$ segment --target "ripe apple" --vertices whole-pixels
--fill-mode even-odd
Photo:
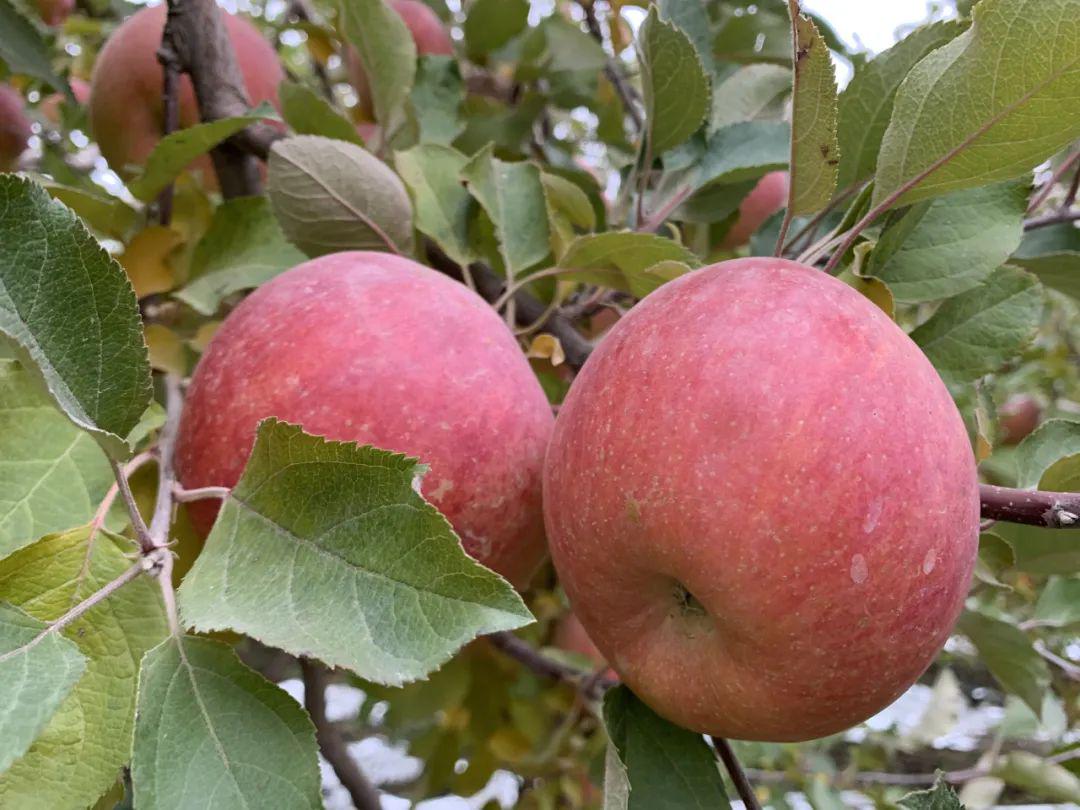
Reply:
[[[649,296],[613,327],[584,366],[560,410],[544,470],[544,505],[550,552],[573,609],[602,654],[637,695],[665,718],[694,731],[741,739],[795,741],[828,735],[860,722],[893,701],[923,672],[947,638],[967,591],[977,548],[979,501],[974,460],[963,421],[942,381],[920,350],[882,311],[847,285],[810,267],[781,259],[751,258],[723,262],[673,280]]]
[[[20,155],[25,150],[32,131],[29,119],[26,115],[23,97],[15,88],[5,84],[0,84],[0,171],[10,171],[15,169]]]
[[[453,43],[443,22],[431,7],[420,0],[391,0],[391,6],[403,20],[411,33],[416,46],[418,55],[453,55]],[[366,119],[374,119],[374,107],[366,70],[358,53],[350,47],[345,50],[345,62],[349,80],[357,92],[360,111]]]
[[[421,485],[425,496],[449,518],[470,554],[523,588],[545,555],[541,497],[542,463],[553,422],[552,410],[512,334],[491,307],[468,288],[412,261],[383,253],[347,252],[321,257],[297,266],[258,289],[226,318],[197,367],[189,391],[178,438],[176,468],[185,487],[236,484],[252,446],[258,421],[273,416],[302,425],[309,432],[337,440],[356,441],[415,456],[431,466]],[[216,515],[217,502],[205,501],[190,505],[193,522],[206,533]]]
[[[786,206],[790,179],[787,171],[774,171],[763,176],[757,184],[743,200],[739,207],[739,216],[725,236],[721,244],[723,248],[732,249],[746,244],[750,238],[767,219]]]
[[[166,16],[165,4],[140,10],[124,21],[109,38],[96,61],[92,75],[89,111],[91,129],[103,155],[113,170],[124,176],[132,176],[129,167],[141,165],[162,136],[163,124],[162,82],[163,72],[156,55],[160,44]],[[278,106],[277,88],[285,75],[274,50],[251,23],[239,17],[221,12],[244,79],[249,101],[253,107],[266,100]],[[191,126],[200,121],[197,101],[190,78],[181,76],[179,92],[179,120],[181,128]],[[215,178],[209,156],[204,156],[193,163],[192,168],[201,171],[206,185],[214,187]]]
[[[53,93],[42,100],[39,109],[43,116],[54,125],[59,125],[61,121],[61,108],[64,98],[60,93]],[[90,93],[90,86],[88,82],[73,76],[69,81],[76,103],[82,106],[88,102]]]
[[[41,18],[44,23],[49,26],[57,26],[64,22],[74,9],[75,5],[75,0],[37,0],[37,7]]]
[[[1017,394],[1008,398],[1000,408],[998,413],[1001,445],[1013,445],[1017,444],[1034,431],[1040,421],[1042,409],[1038,401],[1032,396],[1025,394]]]

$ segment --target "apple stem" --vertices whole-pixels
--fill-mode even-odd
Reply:
[[[743,803],[746,810],[761,810],[761,806],[750,782],[727,739],[711,735],[710,739],[718,757],[723,764]]]
[[[1080,528],[1080,493],[1071,493],[1014,489],[985,484],[980,484],[981,516],[988,519],[1051,528]]]

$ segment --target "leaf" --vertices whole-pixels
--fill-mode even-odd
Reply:
[[[980,659],[1006,691],[1016,695],[1028,705],[1038,717],[1041,710],[1043,695],[1050,683],[1050,673],[1046,663],[1034,649],[1028,636],[1014,625],[978,612],[967,610],[961,616],[957,625],[957,630],[967,636],[977,649]]]
[[[1064,627],[1080,622],[1080,579],[1055,576],[1050,578],[1041,593],[1035,607],[1034,618],[1041,625],[1053,627]]]
[[[377,120],[386,136],[392,134],[399,124],[404,102],[411,92],[416,74],[417,49],[411,33],[400,15],[384,0],[340,0],[339,25],[346,40],[356,51],[363,65],[370,89]]]
[[[898,805],[909,810],[964,810],[963,806],[952,789],[939,772],[932,788],[925,790],[909,793],[897,801]]]
[[[479,202],[494,224],[501,254],[509,276],[513,277],[544,259],[549,251],[546,201],[538,167],[530,162],[505,162],[495,157],[490,144],[469,160],[460,173],[471,195]]]
[[[270,808],[323,808],[314,727],[304,710],[284,691],[242,663],[230,647],[215,640],[185,636],[171,637],[144,655],[139,682],[138,708],[132,766],[134,804],[142,810],[168,810],[193,807],[220,808],[248,807]]]
[[[142,174],[127,186],[136,199],[148,202],[156,198],[196,158],[210,151],[220,143],[252,124],[267,119],[277,119],[277,114],[268,103],[264,103],[249,114],[198,124],[173,132],[159,140],[147,159],[145,169]]]
[[[84,189],[52,183],[42,183],[45,190],[55,199],[72,209],[86,225],[109,237],[124,240],[128,233],[135,228],[140,218],[139,213],[120,198],[105,194],[96,194]]]
[[[638,43],[650,154],[657,155],[683,143],[699,128],[709,110],[710,88],[702,63],[690,39],[675,26],[660,19],[655,7],[651,7],[639,33]]]
[[[317,135],[348,142],[363,146],[365,141],[358,133],[356,127],[333,107],[328,101],[306,86],[296,82],[285,80],[279,86],[278,91],[282,108],[282,117],[295,133],[303,135]]]
[[[450,145],[466,126],[461,115],[461,107],[465,97],[465,87],[457,60],[450,56],[429,54],[421,57],[415,84],[410,95],[410,109],[417,128],[417,140],[421,143],[434,143]]]
[[[529,9],[528,0],[475,0],[470,6],[463,27],[466,50],[470,60],[484,65],[486,56],[502,47],[526,28]]]
[[[677,263],[688,270],[701,264],[696,256],[681,244],[661,236],[633,231],[611,231],[605,233],[582,236],[574,241],[560,261],[560,267],[573,274],[569,278],[589,283],[596,283],[643,297],[672,277],[670,263]],[[663,265],[657,273],[650,272],[658,265]]]
[[[169,256],[185,242],[183,235],[170,227],[158,225],[150,225],[134,235],[118,258],[133,286],[136,296],[140,300],[150,295],[167,292],[174,286],[173,270],[169,263]]]
[[[713,54],[713,31],[707,7],[709,0],[657,0],[656,5],[661,19],[672,24],[691,41],[707,77],[713,76],[716,72],[716,66]]]
[[[758,64],[745,66],[735,71],[713,89],[709,127],[710,134],[729,125],[753,120],[766,111],[777,105],[778,100],[792,90],[792,71],[774,64]]]
[[[999,579],[1002,572],[1013,567],[1016,563],[1016,555],[1011,545],[1003,538],[996,533],[991,531],[980,532],[978,554],[974,574],[979,581],[995,587],[1005,588],[1009,587]]]
[[[1048,575],[1059,574],[1080,573],[1080,530],[1051,529],[998,522],[993,530],[1008,541],[1015,551],[1015,569],[1027,573]]]
[[[794,35],[794,67],[790,185],[788,209],[792,215],[808,215],[816,212],[828,204],[835,190],[839,157],[837,138],[837,90],[835,72],[827,45],[811,19],[800,12],[798,0],[788,0]]]
[[[917,29],[855,71],[854,77],[839,96],[837,130],[840,161],[838,179],[839,188],[845,189],[874,175],[882,139],[888,125],[897,91],[911,68],[929,53],[953,39],[965,28],[959,21],[940,21]]]
[[[41,187],[15,175],[0,175],[0,332],[15,342],[19,355],[35,367],[59,407],[80,428],[87,431],[114,457],[123,458],[131,453],[124,439],[149,405],[152,392],[149,366],[135,294],[122,269],[100,246],[67,207],[51,199]]]
[[[903,205],[961,189],[1018,177],[1077,138],[1080,123],[1080,0],[982,0],[974,9],[972,27],[922,59],[908,74],[897,93],[890,123],[882,140],[875,179],[874,202],[876,206],[914,183],[913,187],[899,195],[892,205]]]
[[[40,390],[32,376],[15,361],[1,360],[0,365],[0,559],[47,534],[89,521],[114,480],[110,465],[91,436],[72,425]]]
[[[949,297],[977,287],[1016,250],[1022,236],[1022,223],[1026,202],[1026,184],[1008,182],[953,193],[931,201],[925,201],[890,215],[862,273],[886,282],[897,301],[913,303]]]
[[[74,644],[87,660],[85,672],[27,752],[0,778],[0,807],[33,810],[82,810],[113,785],[119,771],[131,755],[138,667],[143,654],[166,636],[166,623],[156,583],[141,575],[59,632]],[[131,548],[130,541],[100,531],[90,549],[87,545],[88,532],[86,527],[46,537],[0,562],[0,601],[8,601],[44,623],[53,621],[127,570],[132,564],[124,555]]]
[[[202,314],[208,316],[215,313],[224,298],[238,291],[255,288],[307,258],[288,241],[274,216],[267,197],[237,197],[226,201],[216,210],[209,229],[197,245],[191,263],[191,282],[175,296]]]
[[[0,715],[0,774],[4,773],[12,763],[24,754],[80,678],[86,666],[86,660],[74,643],[57,633],[48,633],[46,624],[7,604],[0,603],[0,704],[6,708]]]
[[[1068,223],[1030,230],[1025,236],[1010,262],[1035,274],[1045,286],[1080,300],[1080,229]]]
[[[355,144],[314,136],[298,136],[276,142],[270,150],[268,192],[273,211],[288,239],[307,255],[312,257],[344,250],[375,250],[403,254],[411,251],[412,231],[412,213],[407,192],[399,177],[375,156]]]
[[[9,0],[0,0],[0,31],[5,32],[0,38],[0,61],[5,62],[11,72],[39,79],[65,95],[70,101],[74,102],[74,96],[68,84],[52,68],[52,54],[48,43],[31,20]]]
[[[655,810],[697,808],[716,810],[730,807],[715,757],[701,735],[675,726],[657,715],[622,684],[605,694],[603,709],[604,723],[616,752],[616,760],[623,766],[629,787],[627,810]]]
[[[1005,265],[995,270],[981,286],[947,300],[928,321],[912,332],[911,337],[926,353],[946,382],[953,383],[967,382],[994,371],[1022,350],[1036,333],[1044,303],[1037,279],[1025,272]]]
[[[1011,785],[1036,797],[1056,802],[1080,803],[1080,777],[1061,765],[1050,762],[1030,752],[1024,751],[1011,751],[1001,757],[994,768],[993,773]]]
[[[1046,472],[1061,461],[1075,457],[1080,457],[1080,422],[1062,419],[1051,419],[1042,423],[1019,444],[1016,454],[1016,465],[1018,486],[1025,488],[1039,488]]]
[[[594,230],[597,224],[595,211],[587,194],[575,183],[556,174],[544,171],[540,177],[548,204],[566,216],[572,225],[585,230]]]
[[[454,261],[463,267],[476,260],[475,253],[469,242],[468,225],[473,204],[471,196],[460,180],[461,172],[470,160],[452,147],[433,144],[423,144],[395,154],[395,165],[400,176],[408,188],[414,208],[416,229],[433,240]]]
[[[368,447],[328,441],[303,433],[299,427],[269,419],[260,425],[255,445],[240,482],[229,495],[203,550],[179,591],[186,624],[202,631],[233,629],[297,655],[319,658],[329,665],[346,667],[367,679],[393,686],[423,677],[446,661],[460,646],[480,634],[524,626],[532,619],[520,598],[504,580],[467,557],[446,519],[417,493],[420,469],[413,459]]]

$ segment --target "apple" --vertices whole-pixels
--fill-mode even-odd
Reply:
[[[22,95],[14,88],[5,84],[0,84],[0,171],[11,171],[16,168],[18,159],[26,147],[32,132],[30,122],[25,112],[25,107]]]
[[[391,6],[403,20],[411,33],[416,46],[418,55],[453,55],[453,44],[446,27],[434,10],[421,0],[391,0]],[[347,73],[350,81],[357,93],[360,111],[365,118],[370,120],[374,118],[373,101],[365,67],[358,53],[353,48],[347,47],[344,54]]]
[[[37,7],[41,18],[44,23],[49,26],[56,26],[62,24],[75,8],[75,0],[37,0]]]
[[[113,170],[125,177],[131,177],[130,167],[142,165],[162,136],[164,121],[162,95],[163,71],[155,55],[160,45],[166,16],[166,6],[160,5],[138,11],[122,23],[110,37],[98,56],[92,73],[89,106],[90,126],[103,155]],[[274,50],[255,26],[242,18],[222,12],[252,107],[268,100],[278,107],[277,87],[285,76]],[[189,77],[184,74],[179,82],[179,122],[182,129],[200,121],[197,100]],[[207,185],[214,187],[215,177],[209,156],[203,156],[190,167],[201,171]]]
[[[59,93],[53,93],[42,100],[39,109],[43,116],[54,125],[59,125],[61,121],[61,106],[65,98]],[[80,106],[86,105],[89,99],[90,91],[89,83],[77,77],[73,77],[68,80],[76,102]]]
[[[347,252],[324,256],[299,265],[259,288],[226,318],[197,367],[190,386],[178,437],[176,464],[179,479],[185,487],[235,486],[250,452],[258,423],[271,415],[303,426],[306,431],[336,440],[355,441],[412,455],[431,466],[421,485],[424,496],[449,518],[470,554],[523,589],[546,555],[541,504],[542,462],[553,423],[550,405],[511,332],[486,302],[468,288],[413,261],[383,253]],[[192,522],[205,534],[217,513],[216,501],[191,503]]]
[[[774,171],[763,176],[742,202],[739,207],[739,216],[723,239],[721,247],[731,249],[743,246],[768,218],[786,206],[790,180],[788,171]]]
[[[1039,423],[1042,413],[1042,409],[1038,401],[1032,396],[1025,394],[1015,394],[1007,399],[1000,408],[998,413],[1000,433],[1000,442],[1004,445],[1016,445],[1036,429]]]
[[[609,668],[607,661],[585,630],[577,616],[572,613],[568,613],[560,619],[556,626],[552,641],[555,647],[568,652],[576,654],[588,659],[595,669],[606,669],[606,675],[615,676],[614,671]]]
[[[700,732],[746,740],[799,741],[838,732],[869,717],[894,700],[921,675],[945,641],[966,596],[977,548],[979,501],[974,459],[963,421],[942,381],[921,351],[883,312],[849,286],[810,267],[777,258],[748,258],[722,262],[673,280],[643,300],[612,328],[581,370],[560,410],[544,467],[544,507],[550,552],[575,615],[617,673],[642,700],[673,723]]]

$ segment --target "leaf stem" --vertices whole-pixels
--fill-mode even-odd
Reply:
[[[110,464],[113,470],[119,494],[127,509],[137,541],[143,554],[147,554],[154,549],[154,544],[146,523],[140,512],[123,469],[116,461],[110,458]]]
[[[1028,215],[1033,214],[1047,198],[1052,192],[1057,183],[1070,169],[1080,158],[1080,150],[1077,150],[1066,159],[1051,176],[1030,203],[1026,211]],[[1063,207],[1067,208],[1072,203],[1067,200]],[[1079,171],[1076,177],[1080,177]]]
[[[743,803],[746,810],[762,810],[750,782],[728,741],[722,737],[710,736],[715,752],[727,771]]]
[[[178,484],[174,484],[173,489],[173,498],[175,502],[187,503],[207,499],[223,499],[228,496],[231,488],[219,486],[210,486],[191,489],[185,489]]]

